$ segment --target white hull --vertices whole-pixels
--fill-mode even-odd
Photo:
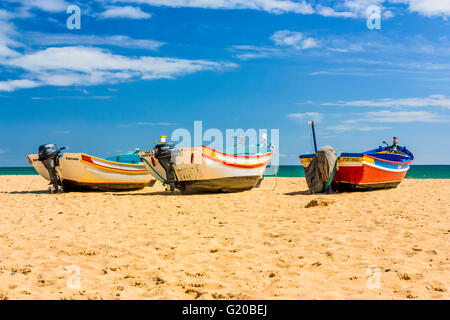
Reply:
[[[179,153],[173,161],[175,174],[178,182],[187,189],[192,187],[201,185],[200,189],[211,190],[217,189],[223,191],[245,189],[249,189],[255,186],[264,173],[265,168],[270,161],[272,153],[261,154],[250,156],[238,156],[225,154],[206,147],[188,147],[179,149]],[[155,150],[140,152],[141,159],[144,159],[144,164],[148,170],[155,178],[163,183],[167,181],[166,171],[155,157]]]
[[[79,153],[64,153],[59,160],[59,166],[56,167],[60,182],[64,189],[89,189],[112,190],[137,189],[142,188],[150,183],[151,180],[154,180],[145,167],[141,164],[131,164],[114,162]],[[42,162],[38,160],[38,154],[28,155],[29,161],[41,176],[50,181],[49,173]]]

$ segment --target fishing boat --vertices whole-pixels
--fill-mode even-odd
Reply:
[[[399,185],[405,176],[410,166],[414,159],[414,155],[404,146],[399,146],[398,137],[394,137],[392,145],[382,142],[387,146],[380,146],[377,148],[359,153],[342,153],[337,158],[334,168],[329,168],[333,171],[330,181],[337,190],[368,190],[386,188],[393,188]],[[300,155],[300,161],[306,172],[308,167],[317,153],[317,148],[315,140],[314,123],[309,122],[312,124],[314,142],[316,154],[308,154]],[[331,184],[328,183],[327,187]]]
[[[61,153],[65,148],[58,149],[55,144],[48,144],[39,147],[39,154],[28,154],[28,161],[36,170],[39,174],[50,182],[49,191],[55,193],[61,185],[64,192],[73,191],[98,190],[103,191],[137,190],[143,188],[148,185],[153,185],[156,181],[141,162],[138,154],[134,153],[112,157],[108,160],[81,153]]]
[[[232,152],[226,153],[213,149],[207,146],[175,148],[173,143],[165,141],[166,137],[161,135],[161,141],[153,150],[145,151],[139,153],[146,167],[156,179],[169,186],[171,193],[176,188],[183,193],[202,192],[237,192],[251,189],[259,185],[263,178],[264,171],[271,158],[273,151],[273,147],[265,142],[261,145],[253,146],[236,146]]]

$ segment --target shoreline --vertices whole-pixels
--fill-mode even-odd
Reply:
[[[0,297],[6,299],[449,299],[448,222],[448,198],[450,182],[442,179],[407,179],[394,189],[309,196],[304,178],[278,178],[277,188],[271,192],[276,180],[267,176],[260,189],[228,194],[168,195],[159,182],[155,187],[131,192],[105,192],[46,194],[47,182],[39,176],[0,176],[0,216],[2,220],[0,243],[3,253],[0,263]],[[77,267],[80,271],[81,288],[69,288],[67,284]],[[374,275],[379,276],[381,286],[370,289]]]
[[[411,165],[411,167],[406,174],[406,178],[419,179],[450,179],[450,165]],[[298,165],[283,165],[285,166],[280,166],[277,175],[279,177],[300,178],[304,178],[304,170],[302,166]],[[29,166],[30,167],[0,167],[0,176],[10,175],[38,175],[34,168]],[[275,177],[275,175],[266,175],[267,178],[271,177]]]

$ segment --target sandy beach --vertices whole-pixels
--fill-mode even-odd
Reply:
[[[274,191],[275,178],[266,178],[260,189],[235,194],[169,195],[159,183],[154,187],[132,192],[110,192],[46,194],[47,182],[39,176],[0,176],[0,299],[449,299],[450,270],[449,265],[449,206],[450,180],[404,180],[397,189],[366,192],[323,195],[309,195],[304,178],[280,178]]]

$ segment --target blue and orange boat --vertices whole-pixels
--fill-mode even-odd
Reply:
[[[406,148],[398,145],[398,138],[394,137],[392,145],[388,145],[385,141],[386,146],[359,153],[342,153],[337,159],[332,179],[332,183],[336,190],[366,190],[386,188],[394,188],[403,180],[414,159],[414,155]],[[306,154],[300,156],[301,163],[305,170],[314,158],[315,154]]]

